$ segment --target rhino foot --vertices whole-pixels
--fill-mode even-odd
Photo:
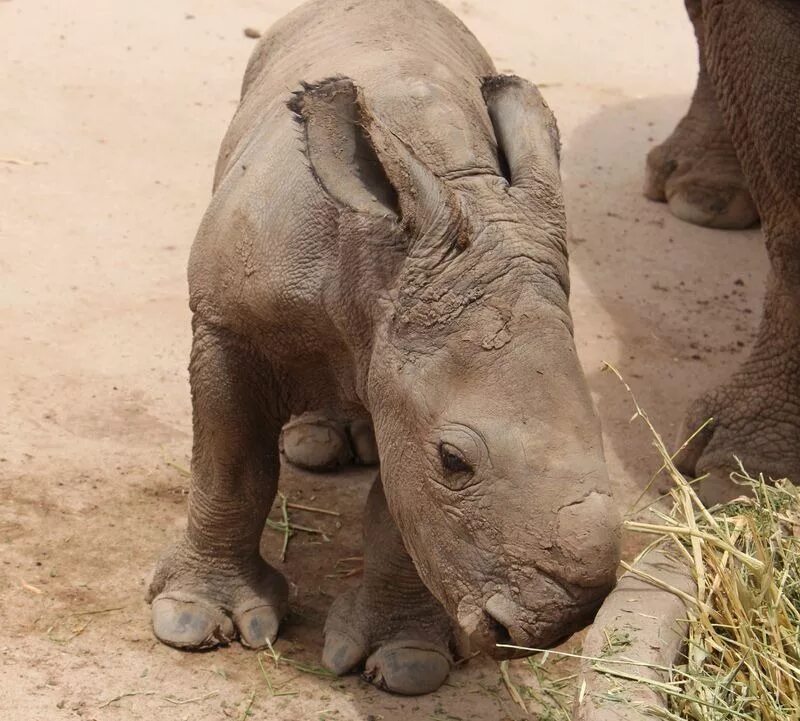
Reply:
[[[388,510],[379,476],[374,483],[367,499],[364,521],[365,540],[363,581],[360,587],[348,590],[334,601],[325,624],[324,666],[341,676],[363,665],[363,677],[383,690],[405,695],[416,695],[432,692],[444,683],[454,662],[451,649],[462,650],[450,618],[422,581]]]
[[[678,124],[668,139],[651,150],[647,157],[644,193],[651,200],[667,202],[672,215],[696,225],[725,229],[738,229],[747,228],[757,223],[759,216],[729,134],[706,73],[701,53],[701,66],[697,87],[686,115]]]
[[[187,650],[201,650],[227,644],[237,638],[247,647],[262,648],[276,639],[280,622],[286,613],[288,590],[284,577],[259,557],[236,568],[222,567],[212,559],[205,559],[190,550],[185,542],[167,552],[158,564],[146,598],[151,602],[153,630],[156,636],[168,645]]]
[[[707,505],[725,502],[737,496],[749,494],[749,488],[735,483],[730,477],[732,472],[739,470],[738,458],[751,476],[762,473],[766,479],[788,478],[800,482],[800,363],[776,352],[773,344],[757,345],[753,355],[730,380],[702,396],[691,405],[681,432],[681,440],[685,440],[705,422],[712,419],[695,437],[678,459],[678,468],[688,476],[708,476],[697,484],[698,494]]]
[[[750,193],[730,140],[723,146],[701,148],[694,145],[695,141],[688,138],[680,132],[680,125],[671,138],[648,153],[645,188],[645,194],[649,199],[667,202],[671,213],[680,219],[696,225],[722,229],[743,229],[758,223],[759,215]]]
[[[393,609],[382,604],[381,600],[361,587],[348,592],[338,598],[331,609],[326,623],[323,663],[330,670],[340,675],[347,673],[364,662],[363,678],[381,689],[403,695],[418,695],[434,691],[442,685],[448,676],[453,663],[451,651],[451,622],[442,609],[431,603],[429,609],[418,605],[414,608]]]
[[[333,419],[315,414],[305,414],[293,420],[283,429],[282,444],[284,455],[292,464],[308,470],[317,471],[329,471],[351,463],[362,465],[373,465],[378,463],[378,454],[371,422],[365,419],[346,420]]]

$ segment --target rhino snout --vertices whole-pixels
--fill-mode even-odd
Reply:
[[[521,654],[512,649],[503,648],[502,645],[529,646],[530,635],[522,628],[520,608],[503,594],[496,593],[485,602],[484,608],[471,608],[458,614],[458,623],[464,633],[468,636],[470,649],[475,650],[479,649],[497,658],[511,658]]]
[[[567,584],[585,589],[609,589],[614,586],[620,558],[620,537],[621,519],[611,496],[593,492],[581,501],[565,506],[558,511],[556,544],[561,556],[559,574],[560,579]]]
[[[459,625],[468,638],[471,650],[480,650],[497,659],[515,658],[530,655],[533,651],[557,646],[593,620],[605,594],[595,594],[581,603],[575,604],[569,601],[569,594],[564,593],[562,598],[553,597],[548,599],[559,611],[553,613],[552,609],[542,617],[541,611],[532,615],[509,596],[502,593],[496,593],[487,599],[482,609],[474,609],[458,616]]]

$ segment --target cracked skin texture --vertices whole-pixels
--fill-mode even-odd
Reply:
[[[359,668],[379,687],[407,695],[429,691],[443,683],[455,658],[475,648],[504,657],[496,642],[545,647],[586,624],[614,582],[619,552],[619,523],[609,490],[598,424],[576,354],[569,311],[565,229],[555,121],[535,87],[520,78],[498,76],[486,52],[454,15],[432,0],[333,0],[307,3],[281,21],[260,41],[245,74],[241,103],[221,147],[213,197],[191,252],[189,276],[194,338],[190,367],[194,437],[187,533],[160,559],[150,589],[154,629],[160,640],[181,648],[206,648],[235,639],[255,648],[275,638],[286,607],[286,581],[257,552],[265,518],[277,490],[280,429],[292,415],[319,410],[372,420],[381,468],[365,510],[365,575],[359,591],[336,600],[326,623],[325,663],[338,674]]]
[[[674,213],[674,194],[684,194],[684,210],[694,178],[715,196],[720,214],[708,225],[743,228],[760,215],[771,267],[758,336],[749,357],[728,381],[692,403],[679,438],[683,440],[709,419],[713,419],[688,447],[679,464],[688,475],[709,475],[699,488],[707,503],[724,501],[743,492],[728,477],[737,467],[735,455],[749,471],[773,478],[800,478],[800,113],[800,4],[786,0],[766,0],[754,4],[745,0],[686,0],[687,9],[694,26],[700,53],[700,75],[691,107],[669,140],[648,156],[648,195],[655,197],[665,192]],[[699,223],[696,207],[688,216],[676,211],[677,216]],[[746,211],[748,193],[755,205]]]

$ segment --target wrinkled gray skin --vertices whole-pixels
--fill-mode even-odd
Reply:
[[[325,627],[324,664],[339,674],[361,666],[379,687],[410,694],[432,691],[444,681],[454,657],[472,647],[505,657],[497,642],[546,647],[586,624],[614,582],[618,556],[618,519],[609,491],[598,424],[576,354],[568,305],[567,258],[555,122],[535,87],[519,78],[499,76],[479,43],[450,12],[431,0],[315,0],[283,19],[260,41],[246,72],[241,103],[221,148],[213,197],[192,249],[189,272],[194,338],[190,367],[195,441],[186,535],[160,559],[150,591],[154,632],[164,642],[184,649],[208,648],[238,638],[253,648],[275,639],[287,602],[287,582],[258,553],[265,518],[277,491],[280,430],[292,414],[321,409],[335,415],[372,418],[381,468],[365,512],[365,569],[362,587],[335,600]]]
[[[735,454],[751,472],[763,472],[767,477],[800,479],[800,3],[790,0],[687,0],[686,4],[698,40],[700,63],[699,81],[689,111],[668,140],[648,155],[646,194],[656,199],[668,199],[672,212],[691,222],[721,227],[745,227],[761,217],[771,267],[758,336],[751,354],[729,381],[697,400],[690,408],[681,436],[681,441],[710,417],[714,419],[680,461],[681,469],[692,475],[711,474],[700,486],[706,502],[724,501],[743,492],[727,478],[736,467]]]

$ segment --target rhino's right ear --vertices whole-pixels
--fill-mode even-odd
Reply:
[[[360,91],[350,79],[336,78],[314,85],[304,85],[302,90],[294,94],[289,106],[303,126],[307,155],[312,169],[326,193],[339,204],[360,212],[389,217],[400,223],[417,239],[433,234],[437,236],[457,236],[455,244],[460,245],[463,232],[445,233],[449,226],[460,228],[458,204],[444,185],[404,142],[378,120],[368,107]]]

